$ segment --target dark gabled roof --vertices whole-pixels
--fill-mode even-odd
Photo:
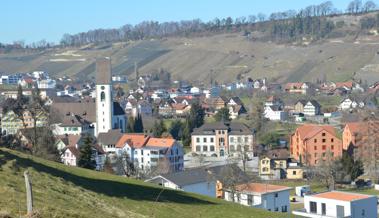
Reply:
[[[317,107],[321,107],[321,105],[315,100],[311,100],[306,103],[310,102],[313,106]]]
[[[80,127],[84,125],[89,125],[90,123],[90,122],[82,118],[81,116],[77,115],[69,114],[71,115],[64,116],[63,121],[61,126],[64,127],[68,127],[68,126],[72,127],[73,126]]]
[[[120,115],[125,115],[125,112],[118,102],[113,102],[113,115],[117,116]]]
[[[96,122],[96,105],[94,101],[84,101],[80,102],[53,102],[52,107],[53,108],[58,112],[58,117],[59,115],[63,121],[65,115],[66,116],[72,114],[81,116],[84,119],[92,123]]]
[[[234,97],[233,97],[229,100],[233,100],[237,105],[243,105],[243,104],[240,98],[236,96]]]
[[[99,133],[98,138],[99,143],[100,143],[104,145],[116,145],[118,141],[122,136],[124,134],[122,134],[120,129],[113,129],[115,130],[110,130],[106,133]]]
[[[301,103],[304,107],[306,105],[308,101],[303,99],[299,100],[294,104],[296,104]]]
[[[111,84],[111,62],[110,58],[100,58],[96,60],[96,84],[101,85]]]
[[[248,176],[236,165],[232,164],[227,166],[225,165],[210,167],[204,167],[189,169],[184,171],[168,174],[164,174],[160,176],[174,183],[179,186],[183,186],[188,185],[204,182],[209,182],[219,180],[224,180],[227,173],[228,175],[233,175],[238,178],[239,182],[246,182],[249,180]]]
[[[233,122],[229,123],[219,122],[215,122],[213,123],[206,123],[201,126],[202,127],[196,128],[195,128],[192,134],[195,135],[213,135],[215,132],[215,130],[227,130],[231,135],[246,134],[251,134],[252,132],[245,124],[241,123]]]

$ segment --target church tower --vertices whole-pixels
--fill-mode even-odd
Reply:
[[[111,80],[112,82],[111,76],[112,78],[111,71],[111,61],[109,57],[97,59],[96,64],[96,137],[100,133],[105,133],[112,129],[113,107],[112,85]]]

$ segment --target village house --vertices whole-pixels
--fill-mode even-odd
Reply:
[[[264,209],[269,211],[278,212],[289,213],[290,209],[290,203],[289,201],[290,191],[292,188],[284,186],[266,184],[256,183],[249,183],[245,184],[236,185],[235,190],[225,189],[225,200],[238,203],[242,205],[258,208]]]
[[[375,196],[347,192],[335,191],[313,194],[304,196],[304,209],[294,210],[292,213],[297,216],[313,218],[319,217],[338,218],[348,217],[357,218],[377,218],[377,197]]]
[[[84,139],[89,135],[81,135],[77,142],[76,143],[72,145],[67,146],[61,150],[61,160],[63,164],[71,166],[77,166],[78,164],[79,159],[80,155],[80,147],[84,145],[84,143],[83,145]],[[94,139],[93,138],[92,149],[92,157],[93,159],[96,163],[96,170],[102,170],[105,162],[106,156],[106,155],[102,148],[98,145]]]
[[[307,92],[309,88],[308,84],[303,82],[297,82],[295,83],[287,83],[284,88],[285,92],[290,93],[303,94],[307,94]]]
[[[342,100],[339,106],[338,105],[339,110],[350,110],[354,109],[363,108],[365,105],[364,101],[363,101],[356,99],[350,98],[346,98]]]
[[[20,117],[12,110],[6,112],[6,113],[2,115],[1,126],[3,136],[4,135],[9,135],[16,134],[18,130],[26,128],[33,128],[34,126],[34,116],[32,116],[31,112],[27,110],[22,111],[22,117]],[[36,120],[36,127],[42,127],[47,125],[48,119],[46,115],[47,114],[42,111],[41,111],[35,116]]]
[[[259,160],[259,174],[260,178],[265,180],[282,179],[286,178],[286,171],[289,160],[289,153],[287,149],[285,148],[280,148],[278,149],[274,149],[270,150],[261,156]]]
[[[194,129],[191,138],[191,146],[192,152],[208,156],[217,156],[238,155],[242,152],[253,152],[254,131],[250,129],[245,125],[241,123],[237,123],[233,122],[229,123],[219,122],[214,123],[207,123],[198,128]],[[248,151],[244,151],[245,148]]]
[[[223,198],[223,182],[227,173],[234,175],[238,178],[239,182],[248,182],[248,176],[236,165],[220,165],[222,166],[203,167],[188,169],[184,171],[167,174],[162,174],[154,177],[145,181],[163,186],[163,187],[195,193],[212,197],[217,198]]]
[[[290,141],[290,155],[297,161],[303,164],[310,165],[317,165],[321,160],[326,158],[326,155],[331,155],[332,158],[336,158],[342,156],[342,141],[338,138],[334,127],[326,125],[315,125],[307,124],[297,128],[291,136]]]
[[[266,106],[263,113],[264,117],[272,121],[283,121],[287,119],[288,117],[288,113],[285,111],[284,111],[282,107],[278,106]]]
[[[288,163],[288,166],[286,170],[286,179],[292,180],[290,179],[296,180],[303,179],[305,174],[304,169],[304,167],[300,164],[294,160]]]
[[[116,154],[117,150],[116,145],[119,140],[123,135],[123,133],[119,130],[121,129],[112,129],[114,130],[110,130],[106,133],[99,133],[98,138],[97,136],[98,142],[99,144],[108,155],[111,154]]]
[[[119,156],[126,155],[129,160],[134,164],[134,167],[144,172],[155,170],[155,168],[167,168],[165,169],[159,169],[162,170],[166,170],[166,173],[180,171],[184,169],[183,162],[183,146],[177,141],[173,139],[169,138],[156,138],[148,136],[141,134],[124,134],[118,141],[116,145],[116,154]]]
[[[320,115],[321,113],[321,106],[318,102],[314,100],[311,100],[307,102],[304,106],[304,115],[309,116],[313,116]]]
[[[73,114],[70,113],[63,117],[63,119],[61,123],[55,124],[54,125],[53,133],[56,135],[63,135],[68,134],[79,135],[84,133],[88,133],[89,134],[94,135],[94,128],[92,127],[90,122],[82,118],[81,116]]]

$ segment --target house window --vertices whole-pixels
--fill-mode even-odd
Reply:
[[[326,134],[324,133],[322,133],[322,136],[326,136]]]
[[[241,137],[238,137],[237,139],[238,143],[241,143]]]
[[[314,139],[314,143],[317,143],[317,139]]]
[[[331,145],[331,150],[334,150],[334,145]]]
[[[317,146],[314,146],[314,150],[317,150]]]
[[[310,205],[310,212],[313,213],[317,213],[317,203],[316,202],[312,202],[311,200]]]
[[[283,211],[281,212],[287,212],[288,208],[287,210],[287,206],[282,206],[281,210]]]
[[[197,144],[198,143],[200,142],[200,138],[198,136],[196,139]]]
[[[326,204],[324,203],[321,204],[322,209],[321,213],[322,211],[322,215],[326,215]]]
[[[275,193],[275,198],[279,197],[278,196],[278,193]]]
[[[322,148],[322,150],[326,150],[326,145],[323,145]]]
[[[322,139],[322,142],[325,143],[326,141],[326,139]]]
[[[201,146],[196,146],[196,151],[199,152],[201,151]]]
[[[296,173],[296,170],[293,170],[292,174],[295,175],[296,175],[297,171]]]
[[[210,142],[213,143],[214,142],[214,138],[210,138]]]
[[[314,157],[317,157],[317,153],[314,153]]]
[[[207,142],[207,138],[204,137],[203,140],[204,144],[205,143]]]
[[[210,151],[212,152],[215,151],[215,148],[212,144],[210,147]]]
[[[247,202],[248,200],[248,205],[253,205],[253,196],[251,195],[246,196],[248,197]]]
[[[102,102],[105,101],[105,93],[103,90],[100,95],[101,97],[100,98]]]
[[[203,146],[203,151],[206,152],[208,151],[208,147],[207,146]]]
[[[230,142],[233,143],[234,141],[234,137],[230,137]]]
[[[331,142],[334,142],[334,138],[331,138]]]

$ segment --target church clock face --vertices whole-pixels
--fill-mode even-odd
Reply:
[[[101,90],[104,90],[106,88],[103,86],[101,86]]]

